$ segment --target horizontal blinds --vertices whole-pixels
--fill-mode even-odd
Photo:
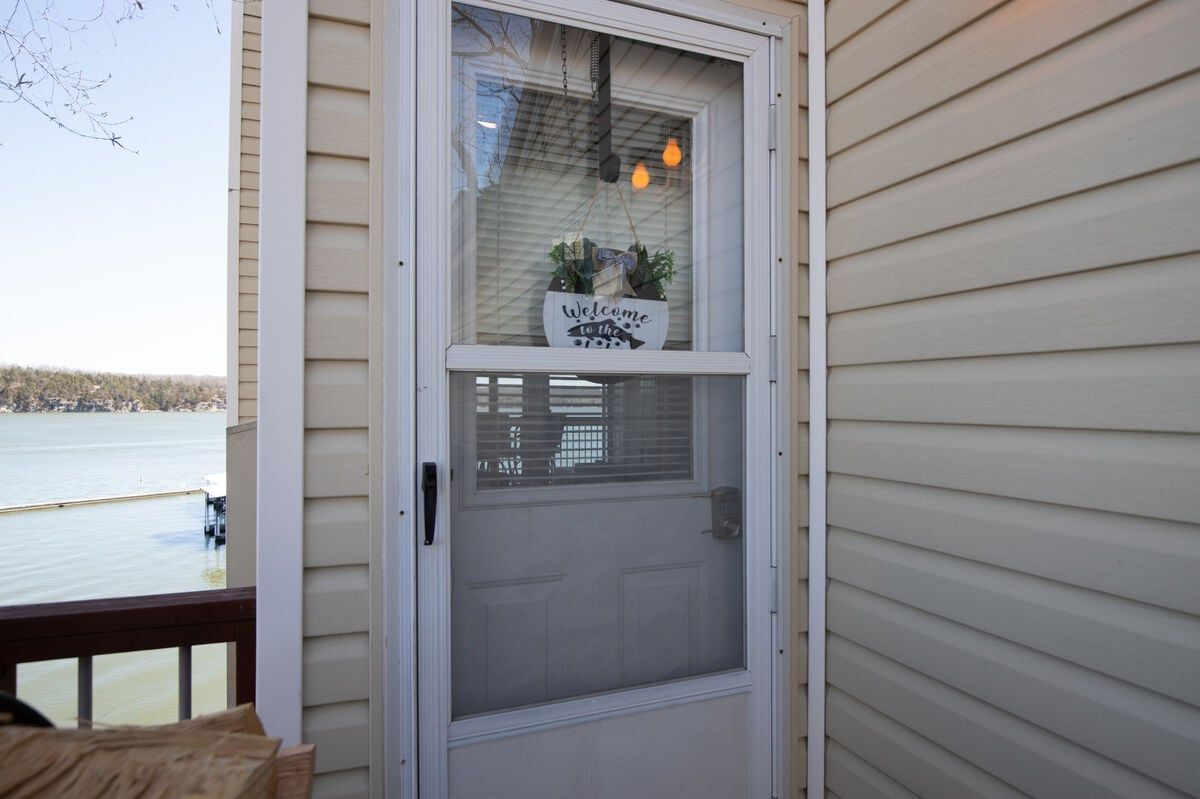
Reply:
[[[580,232],[600,245],[623,249],[635,242],[617,191],[622,192],[639,239],[651,253],[664,248],[675,252],[676,276],[666,291],[671,314],[667,347],[690,348],[692,333],[692,173],[690,120],[640,108],[614,106],[614,149],[622,159],[622,176],[616,184],[600,184],[596,177],[596,152],[589,100],[520,87],[478,83],[474,103],[479,119],[459,117],[461,187],[455,199],[455,247],[460,281],[474,271],[473,301],[470,286],[458,286],[460,321],[455,340],[486,344],[543,345],[542,304],[554,268],[547,255],[556,242]],[[661,154],[669,135],[677,139],[685,156],[678,168],[666,169]],[[645,190],[634,191],[628,178],[639,161],[646,165],[652,181]]]
[[[676,376],[643,376],[587,380],[572,376],[552,375],[492,375],[456,375],[458,379],[473,380],[476,482],[479,490],[515,487],[561,486],[634,481],[688,480],[693,476],[692,378]]]

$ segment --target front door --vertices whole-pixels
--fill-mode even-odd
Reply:
[[[768,42],[765,38],[613,3],[584,0],[547,4],[418,2],[417,200],[418,384],[418,776],[421,797],[768,797],[771,790],[771,403],[766,368],[771,300]]]

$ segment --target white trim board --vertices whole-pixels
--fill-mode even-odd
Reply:
[[[677,16],[753,33],[781,37],[790,20],[786,16],[716,0],[624,0],[628,4],[652,9]]]
[[[415,495],[416,491],[415,411],[417,399],[416,369],[415,240],[415,170],[416,26],[414,22],[416,0],[383,4],[383,136],[382,168],[383,270],[383,442],[395,442],[382,448],[384,497],[383,588],[384,682],[384,796],[411,799],[417,796],[416,651]]]
[[[657,25],[664,12],[639,8],[637,4],[620,2],[616,0],[571,0],[569,6],[558,0],[481,0],[480,4],[497,10],[535,17],[542,20],[576,26],[669,47],[684,47],[691,51],[736,60],[748,58],[759,46],[758,41],[762,35],[778,35],[779,31],[766,24],[761,15],[754,15],[760,24],[747,26],[753,33],[728,25],[728,14],[718,15],[723,18],[712,22],[705,21],[706,14],[699,12],[681,16],[676,13],[670,34],[660,34]],[[613,3],[621,6],[621,14],[610,13]],[[712,35],[714,25],[723,29],[718,34]]]
[[[808,23],[809,231],[809,455],[808,688],[807,752],[808,756],[808,797],[825,796],[825,761],[826,525],[827,360],[826,253],[826,93],[825,0],[809,0]]]
[[[263,3],[263,31],[260,220],[259,376],[257,446],[257,626],[256,705],[267,732],[288,746],[300,743],[302,726],[304,385],[306,124],[308,11],[306,3]]]

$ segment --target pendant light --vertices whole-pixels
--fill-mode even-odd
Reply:
[[[680,147],[676,138],[670,137],[662,153],[662,160],[665,165],[672,168],[676,167],[682,162],[682,152]]]
[[[639,161],[635,167],[631,175],[631,182],[634,189],[639,190],[645,189],[650,184],[650,175],[644,163]]]

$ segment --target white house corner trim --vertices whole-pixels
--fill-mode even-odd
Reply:
[[[260,179],[259,381],[257,443],[257,592],[256,705],[268,734],[282,738],[284,746],[299,744],[302,735],[303,547],[304,456],[304,302],[307,51],[307,3],[264,2],[263,11],[262,109]]]
[[[825,796],[825,678],[826,616],[827,351],[826,260],[826,93],[825,0],[810,0],[808,6],[808,99],[809,153],[809,313],[810,407],[809,476],[808,651],[807,796],[814,797]]]

